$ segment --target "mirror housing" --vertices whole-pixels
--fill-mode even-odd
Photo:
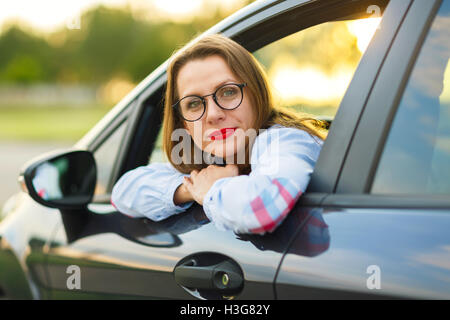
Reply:
[[[91,152],[82,150],[73,150],[75,151],[53,152],[36,158],[25,164],[19,176],[19,183],[22,189],[26,192],[37,202],[48,207],[60,209],[79,209],[86,206],[91,202],[95,191],[97,177],[97,172],[95,160]]]

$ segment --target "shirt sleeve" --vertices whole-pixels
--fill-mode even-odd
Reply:
[[[282,222],[306,188],[323,143],[320,139],[311,135],[305,131],[293,128],[277,128],[267,130],[258,136],[252,149],[251,160],[252,169],[250,175],[244,175],[220,179],[215,182],[206,195],[203,202],[203,208],[208,218],[221,230],[232,230],[237,233],[252,233],[263,234],[267,232],[271,232]]]
[[[151,165],[139,167],[124,174],[115,185],[112,190],[111,201],[112,205],[120,212],[131,217],[146,217],[154,221],[160,221],[170,216],[187,210],[194,202],[189,202],[179,206],[174,204],[173,199],[174,194],[179,185],[183,183],[183,177],[188,175],[180,173],[169,163],[152,163]]]

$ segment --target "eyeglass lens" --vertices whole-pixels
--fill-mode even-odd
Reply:
[[[238,85],[234,84],[230,84],[219,88],[214,94],[216,103],[223,109],[233,109],[239,106],[242,100],[242,90]],[[179,102],[181,111],[183,118],[189,121],[193,121],[197,120],[202,117],[205,110],[206,106],[203,102],[203,98],[196,96],[189,96],[184,98]]]

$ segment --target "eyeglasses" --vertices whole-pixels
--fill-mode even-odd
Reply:
[[[239,107],[243,99],[243,88],[248,84],[244,83],[241,84],[229,83],[223,85],[216,89],[214,93],[203,96],[193,95],[185,96],[174,104],[171,106],[178,109],[183,119],[187,121],[192,122],[199,120],[204,114],[206,110],[206,97],[212,96],[215,103],[221,108],[225,110],[232,110]]]

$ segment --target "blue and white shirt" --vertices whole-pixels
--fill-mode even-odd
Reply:
[[[262,234],[266,232],[271,232],[282,222],[306,188],[323,143],[320,139],[300,129],[283,127],[276,124],[258,135],[254,142],[251,153],[251,174],[233,177],[221,178],[215,182],[207,193],[203,201],[203,209],[209,220],[220,230],[232,230],[237,233],[255,233]],[[113,188],[111,202],[119,211],[132,217],[146,217],[155,221],[160,221],[170,216],[187,210],[194,202],[190,202],[179,206],[174,204],[173,199],[175,191],[183,182],[183,176],[190,176],[179,172],[170,163],[154,163],[131,170],[122,176]]]

